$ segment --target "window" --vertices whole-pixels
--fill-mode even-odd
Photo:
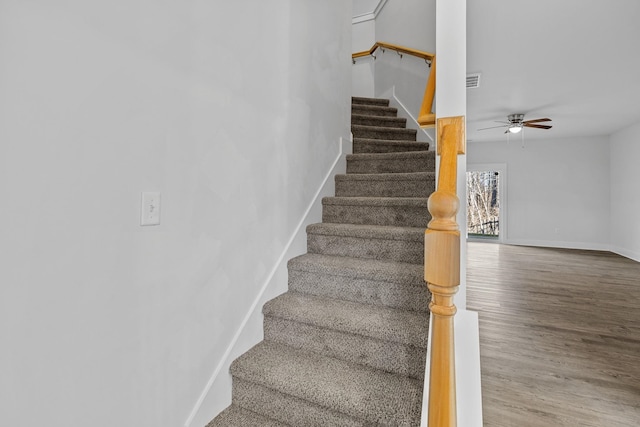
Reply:
[[[500,200],[499,187],[500,173],[497,171],[469,171],[467,174],[467,232],[470,237],[479,237],[498,238],[500,230]]]

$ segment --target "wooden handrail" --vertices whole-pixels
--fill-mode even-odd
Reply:
[[[455,373],[454,332],[453,316],[457,313],[453,298],[460,284],[460,233],[456,218],[459,206],[459,200],[456,194],[457,182],[457,155],[465,152],[465,127],[464,117],[448,117],[437,119],[437,153],[441,156],[437,190],[429,197],[428,206],[432,218],[425,233],[425,280],[432,295],[430,306],[432,317],[432,335],[430,339],[431,353],[429,384],[429,402],[428,427],[456,427],[456,396]]]
[[[431,69],[429,75],[420,111],[418,115],[418,123],[423,128],[435,126],[435,115],[432,111],[432,107],[435,94],[436,81],[435,54],[398,45],[382,42],[376,42],[369,50],[357,52],[352,54],[352,60],[363,57],[373,55],[378,48],[393,50],[399,53],[414,56],[423,59],[430,64]]]
[[[423,51],[402,46],[383,42],[377,42],[367,51],[363,51],[352,54],[352,59],[366,56],[373,55],[375,51],[379,48],[392,50],[396,51],[400,53],[406,54],[420,58],[430,62],[435,56],[434,54]]]
[[[421,127],[433,127],[435,123],[435,115],[432,110],[436,86],[436,60],[434,55],[432,62],[430,71],[420,112],[417,121]]]

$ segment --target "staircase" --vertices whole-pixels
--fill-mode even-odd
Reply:
[[[231,367],[233,379],[233,403],[206,426],[367,426],[374,425],[419,426],[427,342],[429,293],[423,280],[424,231],[430,218],[427,208],[427,197],[434,191],[435,159],[427,144],[416,142],[416,131],[405,129],[406,121],[397,117],[397,110],[388,106],[389,100],[352,98],[353,155],[347,156],[347,174],[335,176],[336,196],[323,199],[323,222],[307,227],[308,252],[289,261],[289,291],[264,305],[264,340],[234,361]]]

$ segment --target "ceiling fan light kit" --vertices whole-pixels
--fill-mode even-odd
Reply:
[[[502,128],[506,127],[505,133],[511,133],[515,134],[520,133],[523,129],[525,127],[543,129],[549,129],[553,127],[550,125],[542,125],[537,123],[552,121],[548,118],[544,118],[529,120],[524,121],[524,114],[519,113],[508,115],[508,122],[498,121],[496,122],[500,123],[504,123],[503,125],[480,129],[477,130],[484,130],[498,128]]]

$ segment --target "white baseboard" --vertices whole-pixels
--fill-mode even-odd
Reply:
[[[640,252],[635,251],[620,247],[616,246],[611,247],[611,252],[612,252],[640,263]]]
[[[607,244],[599,244],[580,242],[547,241],[522,239],[508,239],[502,242],[495,240],[469,237],[466,241],[473,242],[481,242],[503,244],[521,246],[545,247],[552,248],[571,249],[586,250],[605,251],[614,253],[638,262],[640,262],[640,252],[635,251],[620,247]]]
[[[611,251],[611,246],[608,244],[581,242],[569,242],[559,241],[539,240],[517,239],[506,239],[503,244],[522,246],[531,246],[557,248],[587,250],[606,251]]]
[[[335,195],[335,185],[333,176],[338,173],[346,173],[346,155],[352,152],[351,138],[340,138],[340,143],[339,153],[315,194],[260,290],[226,350],[221,360],[215,368],[210,378],[184,424],[184,427],[200,427],[205,425],[223,410],[231,404],[231,390],[232,383],[229,368],[232,362],[239,356],[258,343],[263,339],[263,323],[262,306],[269,300],[287,291],[287,281],[288,277],[287,264],[288,260],[306,252],[306,245],[307,241],[306,230],[307,225],[314,223],[321,222],[322,208],[322,197]]]
[[[454,328],[456,383],[457,425],[467,427],[483,427],[480,353],[479,328],[478,313],[467,310],[458,310],[454,318]],[[425,376],[421,426],[427,427],[428,421],[429,377],[428,367]],[[429,367],[431,356],[431,347],[429,346],[427,357],[426,366]],[[429,331],[430,343],[432,332],[431,328],[432,322],[430,322]]]

